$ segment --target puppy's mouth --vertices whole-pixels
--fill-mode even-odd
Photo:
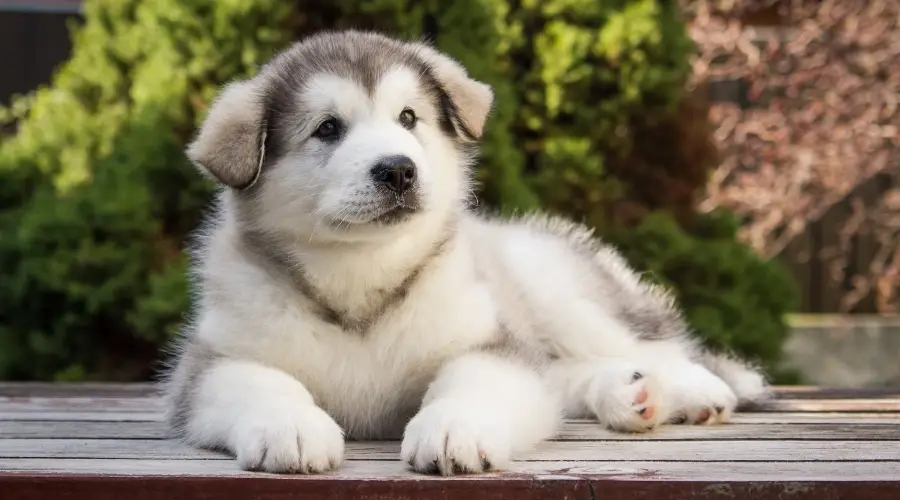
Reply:
[[[396,204],[393,208],[391,208],[372,219],[372,222],[384,225],[393,225],[404,221],[419,211],[419,205],[412,205],[404,202]]]
[[[343,227],[367,225],[389,226],[399,224],[404,222],[422,210],[418,197],[414,196],[404,196],[400,195],[388,200],[384,200],[368,210],[364,210],[351,220],[346,218],[335,219],[332,224],[337,227]]]

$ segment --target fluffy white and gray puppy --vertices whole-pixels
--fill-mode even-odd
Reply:
[[[345,439],[402,438],[401,455],[416,471],[452,474],[505,468],[514,455],[553,435],[562,417],[591,417],[615,431],[645,431],[664,423],[714,423],[726,420],[741,399],[759,399],[768,392],[762,374],[738,360],[706,352],[696,343],[667,293],[642,281],[613,249],[598,242],[586,228],[563,220],[536,216],[514,219],[488,218],[469,211],[473,155],[493,102],[491,87],[470,78],[458,63],[427,45],[400,41],[372,33],[348,31],[317,34],[281,52],[252,78],[227,85],[213,105],[187,155],[222,186],[214,212],[199,235],[193,254],[197,289],[195,317],[179,342],[165,384],[171,424],[193,445],[228,450],[245,469],[275,472],[321,472],[341,464]]]

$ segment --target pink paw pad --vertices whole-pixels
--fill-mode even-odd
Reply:
[[[655,413],[655,409],[653,405],[646,405],[637,410],[637,412],[643,420],[648,420],[652,419]],[[634,405],[643,405],[649,398],[649,394],[646,386],[643,386],[637,394],[634,400]],[[642,379],[643,375],[639,372],[635,372],[632,377],[632,381],[636,381]]]

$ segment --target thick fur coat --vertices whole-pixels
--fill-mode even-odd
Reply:
[[[664,423],[707,424],[726,421],[740,400],[760,399],[768,392],[762,375],[740,361],[707,352],[697,345],[668,293],[643,281],[618,254],[575,223],[537,215],[513,219],[485,217],[470,211],[471,165],[493,101],[491,88],[470,78],[459,64],[425,44],[398,41],[377,34],[350,31],[315,34],[280,53],[253,78],[229,84],[214,103],[187,154],[200,170],[222,185],[213,214],[199,232],[194,249],[195,315],[177,344],[164,386],[172,425],[191,444],[234,453],[242,468],[275,472],[321,472],[340,466],[346,439],[402,438],[401,455],[415,470],[448,475],[506,468],[513,457],[554,434],[563,417],[589,417],[616,431],[646,431]]]

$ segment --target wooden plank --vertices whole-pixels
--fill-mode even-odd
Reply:
[[[895,441],[900,440],[900,425],[889,423],[870,423],[851,425],[830,422],[818,423],[770,423],[766,424],[754,423],[714,426],[665,426],[651,433],[641,434],[619,433],[606,430],[593,421],[573,421],[565,424],[554,439],[562,441],[576,441],[691,440],[781,440],[786,439],[801,440],[866,440]],[[163,422],[138,422],[0,421],[0,437],[8,439],[165,439],[170,437],[170,431]]]
[[[7,397],[80,397],[84,396],[91,397],[147,397],[156,395],[156,385],[144,383],[55,383],[33,382],[0,382],[0,396]]]
[[[32,398],[0,397],[0,408],[4,413],[21,412],[52,412],[65,411],[120,412],[124,411],[131,412],[163,412],[165,408],[163,401],[156,398],[114,398],[106,397],[102,398],[88,397],[60,398],[50,398],[40,397]]]
[[[815,386],[801,386],[779,386],[775,387],[774,397],[777,399],[873,399],[875,398],[900,400],[900,388],[894,387],[850,388],[826,388]]]
[[[8,420],[23,421],[109,421],[132,422],[164,422],[164,415],[159,412],[137,411],[110,412],[96,411],[48,411],[44,412],[34,411],[29,412],[23,411],[0,411],[0,421]]]
[[[527,462],[521,461],[512,463],[507,471],[475,476],[482,479],[502,477],[512,474],[614,476],[621,477],[630,476],[636,478],[651,475],[659,479],[680,480],[697,479],[717,481],[731,479],[744,481],[777,480],[802,480],[873,481],[898,480],[899,462],[782,462],[774,466],[764,462],[709,462],[699,471],[696,463],[660,461],[624,461],[615,463],[591,461]],[[218,477],[254,477],[271,475],[242,471],[234,460],[146,460],[124,459],[119,460],[87,459],[0,459],[0,474],[25,473],[148,476],[163,476],[172,475]],[[309,477],[315,479],[338,477],[350,480],[383,478],[387,479],[412,477],[424,480],[437,480],[441,478],[414,473],[403,463],[396,461],[345,461],[337,471]]]
[[[166,439],[171,435],[167,425],[163,422],[132,422],[110,421],[34,421],[0,420],[0,437],[10,439],[56,439],[60,438],[75,439]]]
[[[164,403],[158,398],[93,398],[89,397],[71,398],[23,398],[7,397],[0,399],[0,416],[18,412],[26,413],[85,412],[107,413],[112,412],[164,412]],[[770,401],[764,404],[751,406],[743,409],[743,413],[798,412],[813,413],[823,412],[868,413],[876,412],[893,413],[900,413],[900,399],[876,399],[780,399]]]
[[[101,384],[0,384],[0,407],[3,413],[22,411],[53,412],[61,410],[103,412],[132,411],[163,411],[164,402],[155,395],[152,384],[113,384],[108,386]],[[745,412],[900,412],[900,389],[873,389],[867,390],[821,389],[805,387],[778,387],[773,400],[758,405],[747,405],[741,409]]]
[[[893,413],[844,413],[831,412],[827,413],[744,413],[736,415],[731,419],[731,423],[736,424],[758,423],[763,424],[771,424],[792,423],[796,424],[807,423],[824,423],[831,422],[846,425],[873,424],[882,423],[887,424],[900,425],[900,415]]]
[[[900,412],[900,399],[778,399],[757,405],[747,406],[744,410],[748,412],[852,412],[856,413],[871,412],[886,412],[895,413]]]
[[[143,500],[264,498],[273,500],[338,498],[345,499],[487,500],[564,498],[574,500],[651,500],[699,499],[762,500],[789,498],[793,500],[826,500],[864,497],[868,500],[896,500],[900,494],[900,482],[885,464],[865,464],[848,467],[846,463],[802,464],[803,468],[794,470],[763,464],[715,463],[700,473],[688,464],[637,462],[614,465],[588,462],[543,464],[538,470],[523,468],[500,474],[446,478],[408,474],[399,463],[382,464],[366,462],[371,471],[361,470],[355,475],[351,464],[346,464],[338,475],[285,477],[262,474],[195,475],[191,474],[150,474],[144,469],[137,473],[99,472],[76,474],[58,474],[43,472],[0,473],[0,490],[15,500],[42,500],[61,497],[73,500]],[[0,469],[7,465],[23,466],[0,461]],[[41,463],[45,470],[53,466]],[[66,463],[70,470],[76,466]],[[197,462],[187,467],[208,462]]]
[[[157,385],[146,383],[55,383],[33,382],[0,382],[0,397],[11,397],[48,398],[52,397],[73,398],[85,397],[98,398],[155,398],[157,394]],[[900,388],[895,387],[855,388],[825,388],[814,386],[774,386],[774,395],[775,399],[871,399],[875,398],[900,399]]]
[[[876,424],[880,423],[900,425],[900,415],[892,412],[876,413],[840,413],[836,412],[820,413],[753,413],[747,412],[734,415],[731,422],[735,424],[753,423],[766,424],[797,423],[813,423],[834,422],[846,425],[869,424]],[[7,412],[0,405],[0,421],[27,421],[72,422],[80,421],[93,422],[163,422],[164,418],[161,412],[136,411],[40,411],[27,412],[23,411]]]
[[[651,441],[655,440],[672,441],[713,440],[717,441],[736,440],[769,440],[824,441],[832,440],[863,441],[873,440],[882,441],[900,441],[900,426],[893,424],[858,424],[851,426],[839,423],[747,424],[707,426],[690,426],[672,425],[660,427],[652,432],[641,434],[618,433],[606,430],[595,423],[570,422],[562,427],[555,440],[566,441]]]
[[[900,461],[900,446],[894,441],[812,441],[789,440],[771,441],[732,440],[725,446],[719,441],[659,441],[605,441],[584,442],[574,441],[542,443],[536,450],[522,455],[521,459],[531,461],[631,461],[637,457],[655,461],[664,460],[698,462],[727,460],[732,461],[765,461],[780,462],[803,461]],[[163,440],[15,439],[0,439],[0,458],[86,458],[166,460],[173,459],[201,459],[205,460],[230,459],[227,455],[196,449],[174,440]],[[347,442],[345,457],[350,460],[399,460],[400,442]]]

